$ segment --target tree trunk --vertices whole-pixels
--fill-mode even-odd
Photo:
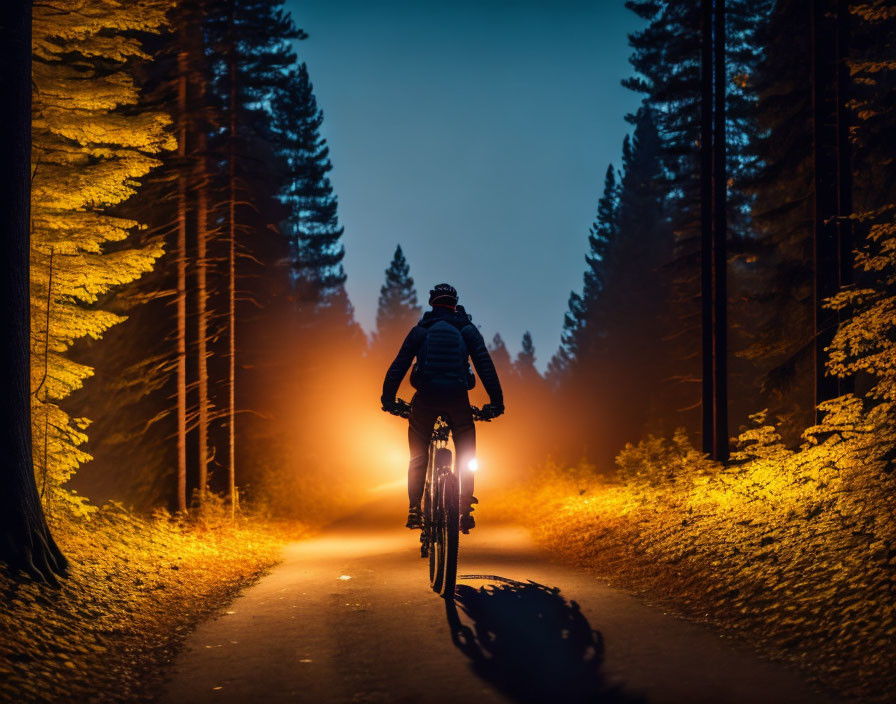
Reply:
[[[188,56],[183,44],[178,53],[178,88],[177,92],[178,110],[178,168],[177,177],[178,185],[177,208],[177,287],[176,300],[177,322],[177,501],[178,512],[187,512],[186,476],[187,472],[186,449],[186,408],[187,402],[186,379],[186,264],[187,260],[186,241],[187,216],[186,149],[187,127],[187,72]]]
[[[852,215],[852,159],[849,135],[850,124],[848,104],[849,98],[850,73],[848,63],[851,39],[849,5],[848,0],[837,0],[836,69],[837,171],[837,213],[840,219],[837,224],[838,276],[839,289],[853,285],[853,222],[842,219]],[[838,395],[852,392],[854,388],[854,377],[838,378]],[[838,311],[838,325],[842,322],[847,311]]]
[[[66,576],[69,565],[51,536],[38,495],[34,473],[32,451],[30,393],[30,303],[29,292],[31,143],[31,2],[0,2],[0,99],[4,108],[0,111],[0,209],[6,225],[6,257],[0,272],[0,327],[4,332],[0,355],[3,372],[0,376],[0,480],[0,559],[13,571],[21,569],[37,580],[58,585],[57,575]]]
[[[713,404],[715,396],[714,387],[713,359],[714,351],[712,329],[713,325],[712,272],[712,237],[713,233],[712,210],[712,143],[713,137],[712,110],[713,81],[712,64],[712,0],[702,0],[701,43],[701,132],[700,155],[700,213],[701,235],[701,328],[702,350],[702,444],[704,453],[713,454],[714,424]]]
[[[207,139],[204,125],[199,126],[196,182],[197,186],[197,351],[198,389],[198,423],[199,503],[204,506],[208,482],[208,435],[209,415],[207,345],[208,309],[207,268],[208,208],[208,177],[206,157]]]
[[[713,337],[714,381],[714,398],[713,409],[714,423],[713,458],[721,462],[727,462],[729,454],[727,381],[727,175],[726,162],[727,150],[726,127],[726,33],[725,0],[716,0],[715,20],[714,74],[715,94],[713,155],[713,266],[714,288],[714,333]]]
[[[831,220],[835,215],[838,202],[836,149],[837,145],[837,116],[835,106],[835,76],[833,63],[835,44],[831,22],[826,11],[827,0],[812,0],[810,7],[811,23],[811,51],[812,71],[811,94],[813,121],[814,195],[813,230],[814,288],[814,328],[815,336],[814,359],[816,422],[820,422],[823,415],[816,409],[819,403],[834,398],[838,392],[837,379],[826,374],[826,349],[830,344],[836,331],[837,315],[824,307],[824,300],[837,292],[840,276],[836,225]]]
[[[235,392],[236,312],[235,308],[236,254],[236,223],[235,219],[236,193],[236,171],[235,167],[236,149],[236,112],[237,106],[236,73],[235,3],[231,0],[229,22],[229,76],[230,80],[229,111],[229,133],[228,146],[229,156],[228,231],[228,269],[229,371],[228,375],[229,387],[228,411],[229,423],[229,492],[231,511],[231,518],[235,519],[236,503],[235,460]]]

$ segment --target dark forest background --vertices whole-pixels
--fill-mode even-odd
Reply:
[[[482,453],[497,474],[507,478],[546,459],[587,463],[608,474],[625,443],[683,428],[696,446],[724,459],[728,449],[713,446],[706,429],[728,438],[764,408],[791,447],[816,419],[816,404],[865,383],[860,374],[833,386],[826,382],[824,352],[843,313],[824,312],[823,299],[862,282],[852,275],[852,250],[862,248],[873,219],[849,215],[880,212],[895,202],[892,145],[884,136],[894,87],[885,54],[893,48],[893,13],[883,4],[865,10],[834,0],[812,2],[727,0],[723,26],[708,30],[707,4],[633,0],[625,4],[646,23],[631,38],[633,75],[624,85],[644,97],[600,194],[596,192],[582,282],[571,292],[559,350],[537,348],[547,372],[536,368],[536,341],[527,334],[515,359],[497,333],[490,346],[505,388],[507,415],[482,432]],[[141,508],[165,505],[182,511],[213,496],[246,497],[276,513],[311,515],[353,498],[372,484],[403,476],[403,436],[377,406],[382,376],[405,334],[422,311],[418,289],[400,246],[383,254],[384,277],[375,331],[365,336],[346,293],[337,196],[328,177],[331,165],[311,78],[301,56],[303,33],[279,0],[189,0],[176,4],[144,2],[122,10],[115,31],[139,48],[125,58],[90,53],[92,69],[110,75],[113,62],[135,85],[135,100],[112,111],[129,120],[168,115],[162,131],[177,142],[153,150],[154,166],[109,213],[137,224],[123,240],[101,245],[102,256],[154,251],[155,265],[135,282],[105,289],[86,308],[127,317],[102,335],[73,336],[66,357],[93,371],[93,378],[60,394],[56,405],[71,418],[90,418],[84,437],[71,439],[84,463],[68,485],[96,501],[114,497]],[[707,326],[706,247],[723,255],[725,320]],[[707,351],[722,361],[727,388],[706,397]],[[706,426],[707,398],[729,409],[722,426]],[[722,181],[700,180],[713,144]],[[712,206],[725,214],[722,231],[701,229]],[[709,132],[705,108],[720,96],[724,107]],[[47,347],[37,329],[32,346],[37,361]],[[139,20],[148,6],[161,16],[152,27]],[[40,292],[32,292],[33,318],[43,315]],[[36,414],[35,435],[52,434]],[[701,55],[707,30],[713,55]],[[524,244],[550,251],[546,240]]]

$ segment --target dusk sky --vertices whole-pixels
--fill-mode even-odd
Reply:
[[[627,34],[640,24],[621,0],[582,2],[571,0],[463,0],[441,3],[394,0],[293,0],[289,3],[297,23],[311,36],[297,47],[307,66],[325,117],[323,128],[334,166],[331,176],[340,204],[339,217],[345,228],[347,287],[359,321],[369,333],[373,329],[379,288],[397,243],[403,246],[423,304],[429,287],[443,280],[453,284],[488,341],[498,331],[515,356],[525,329],[532,332],[542,370],[558,346],[570,289],[581,290],[588,229],[593,221],[608,162],[619,165],[626,113],[635,110],[639,98],[619,84],[629,73]]]

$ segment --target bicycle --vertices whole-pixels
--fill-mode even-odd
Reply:
[[[450,430],[446,422],[441,417],[436,420],[429,448],[423,499],[423,526],[420,537],[421,548],[421,558],[429,558],[430,585],[434,592],[447,599],[452,599],[456,585],[460,527],[460,506],[459,473],[453,462],[453,453],[447,446],[450,436]],[[407,419],[410,414],[410,404],[398,398],[391,414]],[[477,407],[470,406],[474,420],[487,422],[493,419]]]

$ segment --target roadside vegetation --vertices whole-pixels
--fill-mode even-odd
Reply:
[[[896,613],[893,608],[896,567],[896,479],[889,460],[890,448],[870,426],[861,427],[832,412],[824,425],[805,432],[805,444],[795,452],[784,447],[775,429],[756,416],[756,426],[739,436],[733,462],[727,467],[707,459],[679,433],[671,440],[652,437],[626,448],[617,458],[617,472],[610,478],[598,476],[593,467],[548,465],[529,486],[506,498],[505,506],[528,516],[527,524],[535,526],[536,538],[556,554],[594,571],[601,580],[637,593],[685,617],[710,624],[753,645],[763,656],[793,665],[822,687],[834,689],[851,701],[885,702],[896,689]],[[841,412],[856,406],[855,398]]]
[[[71,575],[56,589],[11,577],[6,570],[0,572],[0,632],[0,700],[9,702],[152,701],[162,683],[166,666],[185,638],[201,620],[221,611],[241,589],[255,580],[278,561],[281,543],[304,535],[308,529],[300,524],[275,524],[244,516],[231,523],[229,509],[211,507],[187,521],[161,511],[145,519],[112,502],[83,519],[70,518],[50,525],[71,565]]]

